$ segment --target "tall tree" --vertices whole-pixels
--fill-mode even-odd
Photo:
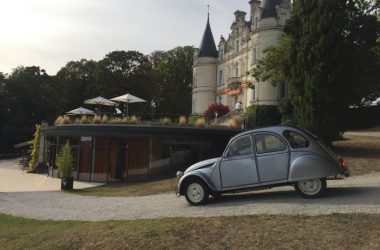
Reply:
[[[104,59],[98,62],[95,74],[95,82],[91,85],[91,89],[94,93],[108,97],[113,97],[127,93],[130,93],[141,98],[149,101],[152,97],[152,91],[151,91],[153,82],[152,73],[152,66],[149,60],[148,56],[136,51],[113,51],[106,55]],[[149,110],[148,105],[130,105],[130,111],[140,113]]]
[[[55,118],[60,103],[59,93],[56,89],[56,83],[53,77],[47,75],[45,71],[35,66],[29,67],[19,67],[13,70],[8,79],[5,79],[2,94],[5,102],[2,103],[3,127],[2,131],[7,147],[6,151],[11,151],[14,144],[31,138],[33,134],[35,124],[39,123],[43,120],[51,120]]]
[[[193,47],[189,46],[178,47],[166,52],[158,51],[151,54],[151,60],[154,67],[156,82],[158,89],[158,93],[156,93],[156,99],[158,99],[158,112],[169,114],[189,114],[191,111],[191,92],[193,56]]]
[[[61,89],[62,99],[61,114],[69,110],[83,105],[83,101],[90,98],[95,97],[91,95],[93,91],[91,88],[92,86],[91,84],[95,82],[95,76],[96,62],[92,60],[81,59],[80,61],[72,61],[68,62],[65,66],[60,69],[57,74],[57,80]]]
[[[370,11],[368,6],[364,7],[359,4],[363,1],[349,0],[345,1],[339,0],[323,0],[303,1],[299,0],[294,2],[292,14],[284,28],[285,36],[278,47],[269,48],[254,75],[260,78],[268,78],[274,85],[280,81],[287,81],[289,88],[289,97],[293,106],[294,118],[298,125],[315,133],[329,142],[344,128],[343,121],[349,105],[360,103],[363,98],[380,94],[379,79],[379,54],[375,52],[379,49],[378,39],[380,32],[380,26],[374,11],[376,6]]]

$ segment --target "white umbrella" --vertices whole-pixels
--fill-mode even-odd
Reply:
[[[129,103],[137,103],[146,102],[146,101],[140,98],[130,94],[126,94],[124,95],[110,99],[113,101],[122,102],[127,103],[127,117],[128,115],[128,107]]]
[[[84,102],[85,104],[98,105],[99,107],[99,114],[101,110],[101,105],[106,106],[112,106],[116,105],[116,103],[100,96],[97,97],[92,99],[85,100]]]
[[[66,112],[67,115],[95,115],[95,112],[91,110],[80,107],[81,108],[79,108]]]

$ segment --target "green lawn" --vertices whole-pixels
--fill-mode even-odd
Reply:
[[[131,183],[112,183],[101,186],[91,188],[81,189],[70,191],[70,193],[92,196],[139,196],[152,195],[162,193],[168,193],[170,192],[174,194],[175,187],[178,181],[178,178],[170,178],[168,179],[147,182]]]
[[[0,214],[0,249],[249,249],[350,249],[380,249],[380,215],[365,215],[357,214],[353,215],[305,216],[271,216],[267,215],[257,216],[224,217],[204,218],[181,218],[127,221],[83,222],[61,221],[63,222],[25,219]]]

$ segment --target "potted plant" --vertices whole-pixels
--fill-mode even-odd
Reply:
[[[57,164],[60,176],[61,176],[61,190],[72,190],[73,188],[73,179],[72,175],[73,163],[73,156],[69,142],[70,141],[67,141],[63,148],[60,150],[57,159]]]

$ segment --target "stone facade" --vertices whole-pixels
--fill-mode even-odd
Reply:
[[[233,109],[237,101],[243,102],[242,108],[245,108],[251,105],[276,105],[280,99],[286,95],[286,86],[273,86],[267,82],[261,82],[252,77],[249,72],[256,67],[258,61],[263,54],[263,50],[269,46],[277,44],[286,20],[290,15],[290,11],[291,5],[290,0],[262,0],[264,1],[251,0],[249,3],[251,7],[250,20],[246,21],[246,13],[242,11],[235,11],[235,19],[231,26],[231,31],[227,39],[222,36],[218,45],[217,55],[216,56],[208,50],[205,54],[205,48],[211,48],[214,41],[209,38],[210,34],[206,34],[209,28],[212,37],[210,25],[208,20],[205,32],[200,49],[195,49],[193,72],[193,98],[192,113],[203,113],[211,103],[219,102]],[[247,83],[252,83],[253,87],[249,88]]]

